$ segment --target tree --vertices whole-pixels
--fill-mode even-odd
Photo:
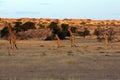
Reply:
[[[115,39],[114,38],[114,37],[116,33],[113,28],[101,29],[97,28],[96,30],[95,28],[94,35],[98,36],[97,37],[97,40],[100,41],[106,40],[105,39],[104,35],[108,37],[107,38],[108,42],[109,42]]]
[[[89,32],[88,28],[84,28],[83,34],[84,38],[88,35],[90,35],[90,30]]]
[[[75,27],[71,27],[71,31],[74,33],[75,33],[77,28]]]
[[[21,27],[21,28],[23,31],[27,31],[29,29],[36,29],[35,24],[34,22],[28,22],[24,23]]]
[[[1,31],[1,38],[6,37],[8,37],[8,29],[6,25]]]
[[[62,32],[64,34],[64,38],[66,36],[68,36],[69,32],[68,31],[69,25],[67,24],[61,24]]]
[[[58,33],[60,29],[58,27],[56,22],[51,22],[49,26],[47,27],[51,29],[49,30],[52,30],[52,35],[47,37],[45,40],[51,40],[55,39],[55,35],[58,34]]]
[[[99,37],[101,32],[100,29],[99,30],[98,28],[94,30],[94,35],[98,36],[96,37],[98,38]]]
[[[48,27],[52,30],[53,36],[52,34],[51,38],[49,36],[49,39],[54,39],[55,39],[55,35],[59,35],[57,36],[61,39],[65,39],[66,34],[66,30],[68,29],[64,29],[67,27],[65,27],[66,25],[65,24],[61,25],[62,28],[59,27],[58,24],[59,23],[53,22],[52,21]]]
[[[84,25],[82,26],[86,25],[86,22],[82,21],[81,23],[80,21],[80,25]]]
[[[16,22],[15,23],[14,30],[16,30],[16,33],[20,32],[22,29],[22,22],[18,22],[20,21]]]

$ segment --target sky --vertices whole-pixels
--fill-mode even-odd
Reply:
[[[0,18],[32,18],[52,18],[63,19],[67,18],[84,19],[94,19],[98,20],[117,19],[119,20],[120,18],[120,0],[0,0]]]

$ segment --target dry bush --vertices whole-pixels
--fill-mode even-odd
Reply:
[[[44,39],[49,36],[53,34],[52,33],[50,29],[30,29],[24,32],[19,32],[18,34],[18,38],[21,39],[26,39],[35,38],[39,38]]]

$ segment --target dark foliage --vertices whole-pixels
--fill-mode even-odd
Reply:
[[[22,22],[15,22],[15,27],[14,25],[12,29],[15,31],[16,35],[19,33],[17,32],[26,31],[29,29],[35,29],[35,24],[32,22],[27,22],[22,25]],[[8,28],[7,27],[9,26],[5,26],[3,29],[2,31],[1,29],[1,37],[3,38],[4,37],[8,37],[9,36],[8,33]]]
[[[22,22],[15,22],[14,31],[15,29],[16,33],[20,32],[22,29]]]
[[[55,39],[55,35],[57,34],[58,35],[60,39],[65,39],[66,36],[68,32],[67,29],[68,29],[68,25],[66,24],[62,24],[61,27],[61,29],[56,22],[51,22],[51,23],[48,27],[52,30],[53,34],[54,35],[49,36],[47,39],[53,40],[51,38]]]
[[[6,37],[8,37],[8,29],[9,28],[5,27],[1,30],[1,38]]]
[[[90,35],[90,32],[88,28],[84,28],[84,30],[77,33],[79,34],[79,35],[84,37],[84,38],[89,35]]]
[[[61,24],[62,31],[60,32],[65,36],[63,37],[68,36],[69,36],[69,32],[68,31],[69,25],[67,24]]]
[[[84,38],[89,35],[90,35],[90,30],[89,32],[88,28],[84,28],[83,34]]]
[[[27,31],[29,29],[36,29],[35,24],[36,23],[31,22],[28,22],[24,23],[21,27],[22,32],[23,31]]]
[[[115,39],[115,37],[114,37],[116,33],[113,28],[110,28],[106,29],[95,29],[94,34],[95,35],[97,36],[97,40],[100,41],[106,40],[104,38],[105,33],[106,34],[108,38],[107,38],[109,42]]]
[[[94,30],[94,35],[99,36],[101,32],[101,30],[97,29]]]

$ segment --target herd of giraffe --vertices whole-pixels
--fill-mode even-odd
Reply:
[[[8,48],[8,54],[11,55],[12,55],[13,51],[16,49],[18,49],[16,42],[16,39],[15,30],[12,29],[12,25],[10,23],[6,22],[5,23],[6,28],[7,26],[8,32],[8,39],[9,43]],[[73,33],[70,28],[68,30],[70,34],[71,46],[71,47],[75,47],[76,46],[75,43],[75,38]],[[60,40],[59,36],[56,34],[55,36],[57,40],[57,46],[58,48],[62,46],[62,42]]]
[[[8,29],[8,39],[9,43],[8,50],[9,51],[8,54],[11,55],[12,55],[12,51],[14,51],[14,49],[18,49],[16,42],[16,39],[15,30],[12,29],[12,25],[10,23],[6,22],[5,25]],[[68,28],[68,31],[70,34],[71,47],[76,47],[75,40],[75,38],[74,34],[71,30],[71,28]],[[55,36],[57,40],[57,47],[61,47],[62,45],[62,43],[58,35],[56,34]],[[108,38],[107,34],[105,33],[104,32],[105,45],[106,49],[108,47],[108,43],[109,43],[107,38]]]

